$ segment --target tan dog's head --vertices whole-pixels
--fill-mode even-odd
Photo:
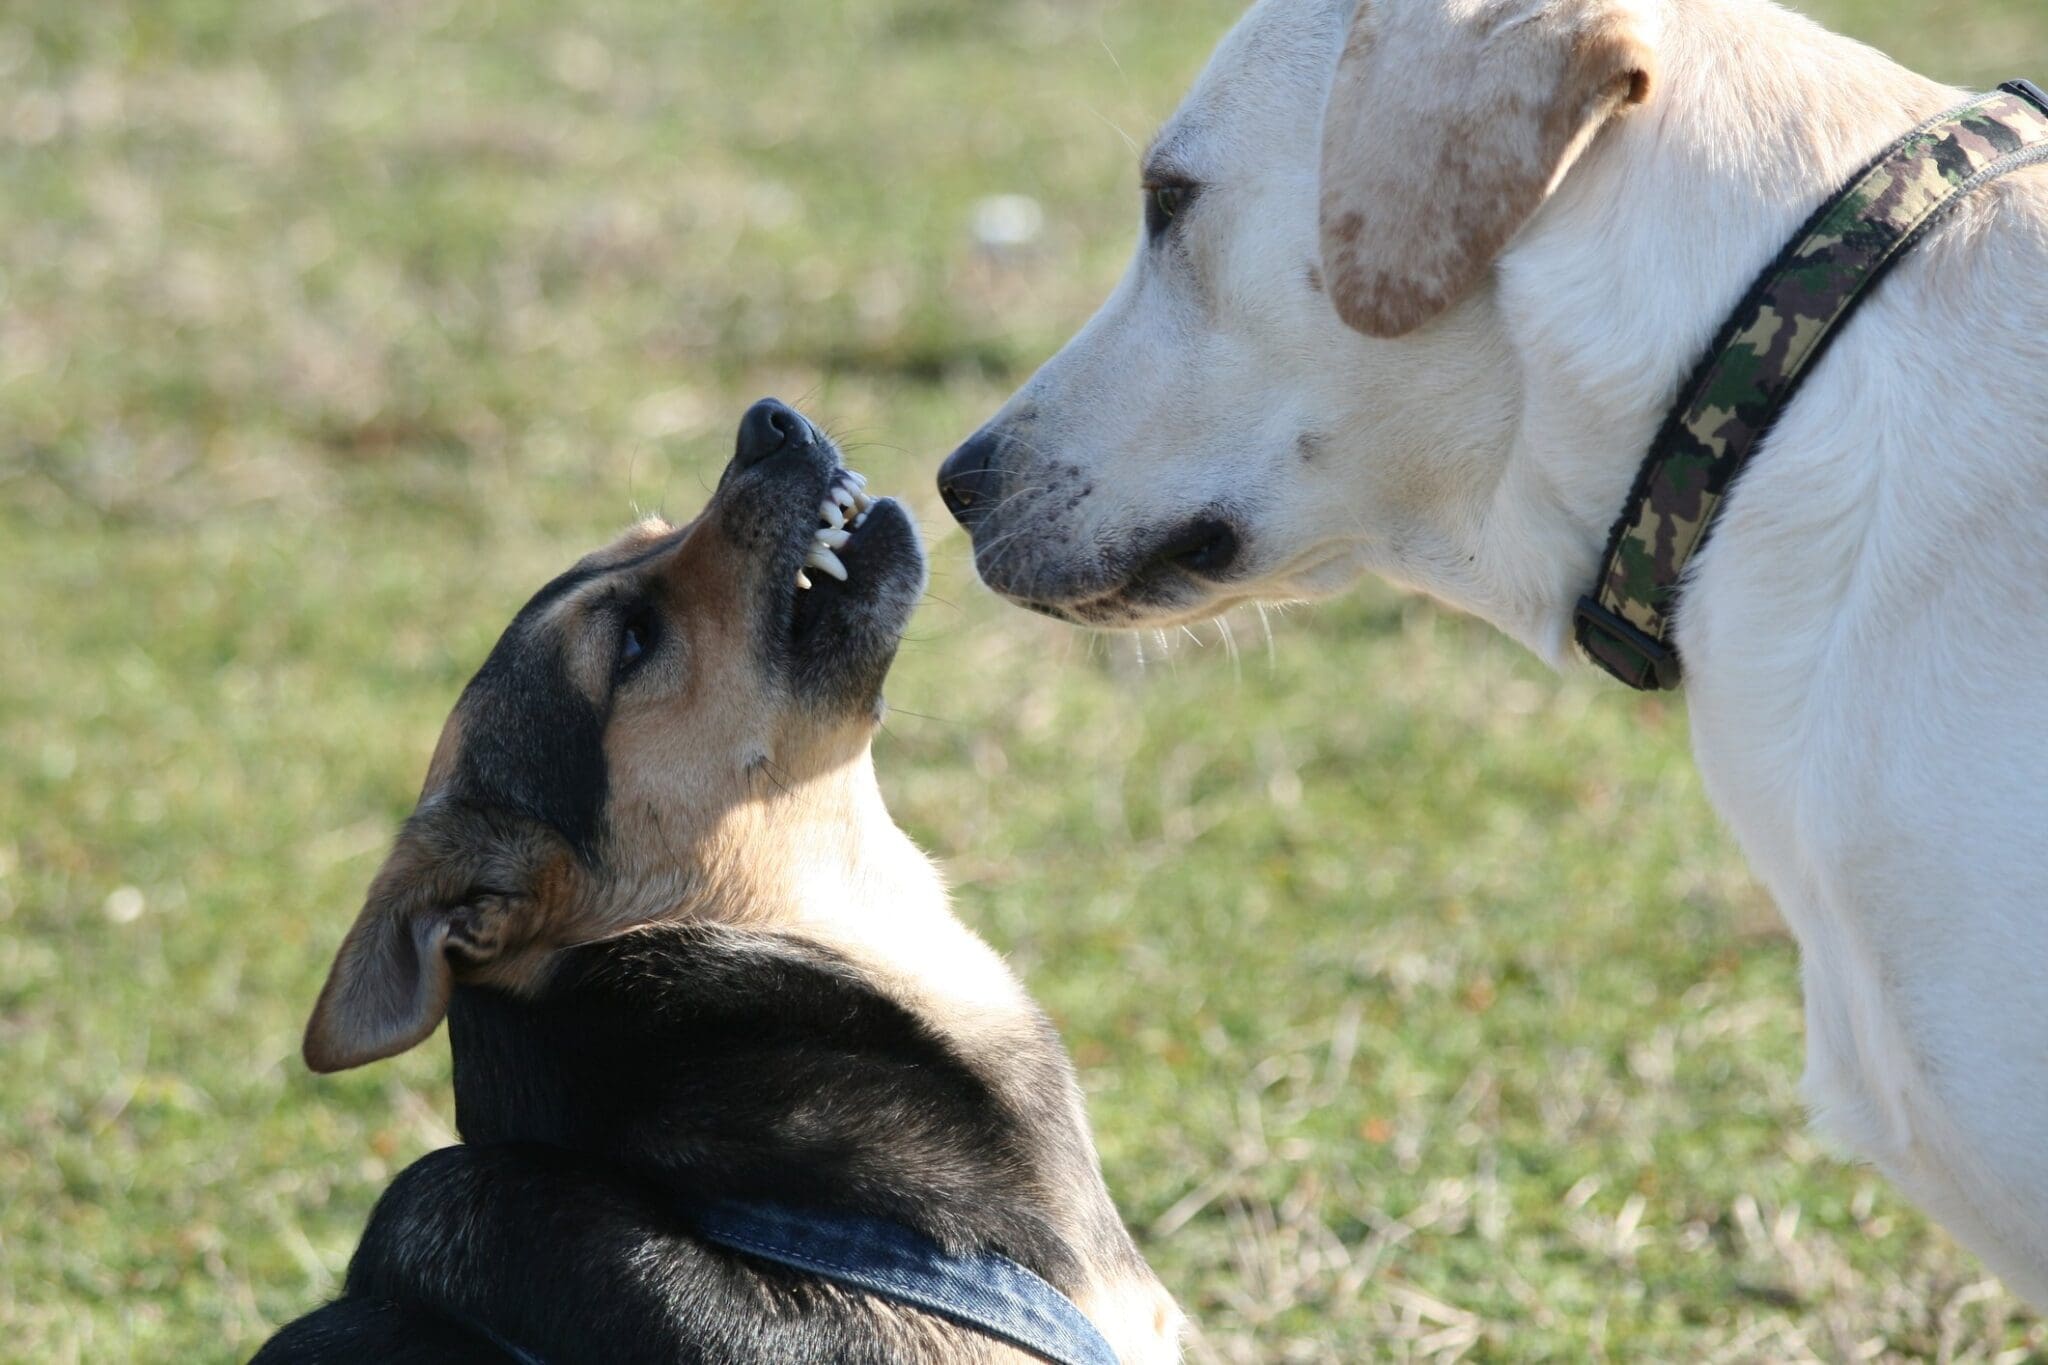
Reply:
[[[463,693],[436,747],[422,795],[339,952],[306,1031],[304,1058],[316,1072],[351,1067],[410,1048],[438,1025],[456,977],[518,988],[536,981],[554,950],[664,918],[702,912],[741,916],[764,874],[791,857],[789,822],[836,800],[835,775],[865,770],[883,680],[924,582],[923,554],[908,514],[890,499],[870,502],[829,441],[792,409],[765,399],[742,421],[736,454],[703,514],[681,528],[649,520],[549,583],[521,609]]]
[[[1468,553],[1457,521],[1483,492],[1512,431],[1522,376],[1491,285],[1497,259],[1614,114],[1651,96],[1653,0],[1358,0],[1263,0],[1231,34],[1143,160],[1143,235],[1124,280],[1091,322],[943,466],[939,488],[974,538],[978,571],[990,586],[1021,604],[1082,624],[1141,627],[1201,619],[1242,602],[1327,596],[1369,569],[1432,587],[1459,582]]]

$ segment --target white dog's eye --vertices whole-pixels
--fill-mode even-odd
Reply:
[[[1185,183],[1163,183],[1144,186],[1146,228],[1148,237],[1156,238],[1166,231],[1176,217],[1185,212],[1198,190],[1197,186]]]

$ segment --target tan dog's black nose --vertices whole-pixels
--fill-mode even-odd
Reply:
[[[938,475],[938,487],[946,507],[962,525],[970,528],[990,509],[1000,483],[1000,475],[994,465],[1003,439],[995,433],[985,430],[969,438],[944,461]]]
[[[744,469],[785,450],[800,449],[816,442],[817,434],[806,419],[794,409],[777,399],[763,398],[750,407],[741,420],[738,430],[734,461],[735,468]]]

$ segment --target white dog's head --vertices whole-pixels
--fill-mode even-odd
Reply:
[[[1489,278],[1502,245],[1538,207],[1609,114],[1646,96],[1651,61],[1624,0],[1362,0],[1263,0],[1227,38],[1142,162],[1144,228],[1128,274],[1092,321],[942,467],[939,485],[952,512],[972,531],[980,576],[1013,601],[1074,622],[1102,626],[1161,625],[1208,617],[1245,601],[1323,597],[1370,570],[1454,595],[1467,566],[1475,488],[1496,478],[1516,421],[1522,378]]]

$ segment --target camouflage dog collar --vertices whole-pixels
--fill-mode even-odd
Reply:
[[[1937,221],[1978,186],[2020,167],[2048,159],[2048,94],[2028,82],[2016,81],[1932,120],[1896,143],[1816,214],[1748,292],[1698,366],[1649,450],[1622,515],[1613,527],[1595,592],[1581,600],[1575,613],[1576,639],[1591,660],[1631,687],[1648,690],[1677,687],[1682,670],[1669,632],[1688,559],[1707,541],[1720,500],[1856,307]]]

